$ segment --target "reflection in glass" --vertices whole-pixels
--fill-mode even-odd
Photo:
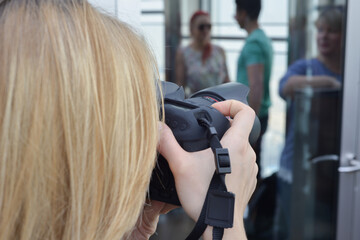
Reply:
[[[342,82],[342,70],[343,10],[341,6],[327,5],[315,5],[315,1],[297,1],[292,5],[291,12],[296,16],[290,19],[290,25],[289,68],[280,82],[279,93],[288,103],[287,112],[287,125],[285,145],[281,158],[277,186],[277,207],[275,217],[275,239],[335,239],[336,219],[337,173],[339,149],[340,106],[341,102],[340,93]]]

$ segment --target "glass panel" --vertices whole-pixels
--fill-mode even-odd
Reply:
[[[341,106],[342,102],[341,94],[343,57],[343,34],[345,14],[344,7],[344,1],[298,1],[290,1],[289,42],[288,69],[280,81],[279,89],[280,95],[287,101],[286,130],[285,146],[280,159],[280,167],[277,180],[277,199],[274,228],[274,239],[335,239],[338,183],[338,174],[337,170],[339,163]]]
[[[144,36],[145,36],[147,41],[150,45],[156,57],[159,69],[160,79],[163,80],[165,79],[165,27],[164,4],[164,0],[141,0],[140,3],[141,15],[140,19]]]
[[[342,95],[341,85],[343,77],[343,44],[342,44],[345,14],[345,0],[265,0],[263,4],[259,20],[261,27],[272,40],[274,52],[273,67],[271,77],[271,90],[272,105],[269,111],[269,125],[262,143],[262,179],[259,183],[244,217],[248,239],[335,239],[338,185],[338,165]],[[189,44],[189,19],[192,12],[202,6],[211,13],[212,29],[212,41],[225,49],[230,78],[233,82],[236,78],[237,60],[244,45],[247,33],[240,29],[233,17],[235,13],[235,1],[231,0],[193,1],[183,0],[179,7],[181,19],[180,31],[182,36],[180,44],[184,46]],[[180,209],[160,218],[157,233],[150,239],[184,239],[191,230],[194,223],[188,220]],[[156,37],[162,36],[160,26],[165,20],[158,16],[149,20],[153,12],[143,16],[143,23],[156,22],[149,32],[155,33]],[[321,15],[330,10],[330,14]],[[286,131],[284,124],[286,118]]]

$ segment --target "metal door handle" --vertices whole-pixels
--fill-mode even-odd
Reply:
[[[311,160],[312,163],[315,164],[320,162],[329,161],[337,161],[339,160],[339,156],[334,154],[330,154],[332,155],[325,155],[316,157]]]
[[[349,166],[343,166],[338,168],[338,171],[344,173],[349,173],[353,172],[360,171],[360,162],[356,160],[356,158],[354,154],[347,154],[346,157],[349,161]]]

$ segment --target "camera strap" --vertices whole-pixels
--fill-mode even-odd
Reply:
[[[235,195],[227,190],[225,182],[225,175],[231,173],[230,157],[229,156],[228,149],[222,147],[215,128],[211,125],[207,119],[202,118],[198,120],[200,125],[206,127],[208,131],[209,144],[214,154],[216,170],[210,183],[206,198],[199,217],[192,231],[186,239],[187,240],[195,240],[200,238],[208,225],[213,227],[213,240],[220,240],[222,239],[225,228],[233,228],[233,223],[234,209]]]

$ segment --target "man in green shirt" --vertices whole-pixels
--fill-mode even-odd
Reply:
[[[261,178],[261,165],[260,158],[262,137],[267,128],[268,118],[268,110],[271,104],[269,86],[272,66],[273,52],[271,41],[259,27],[258,19],[261,8],[261,0],[236,0],[236,14],[235,18],[241,28],[247,32],[248,36],[245,43],[238,60],[237,75],[237,81],[250,87],[250,92],[248,98],[249,105],[253,108],[260,120],[261,126],[261,133],[257,143],[253,147],[257,157],[257,162],[259,169],[258,178]]]

